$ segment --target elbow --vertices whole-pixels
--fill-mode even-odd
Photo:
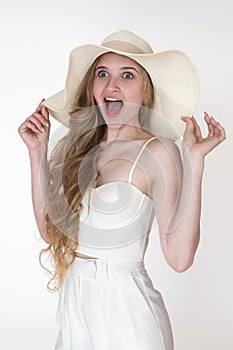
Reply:
[[[53,243],[53,242],[48,236],[46,233],[42,233],[44,234],[41,234],[42,239],[46,242],[44,243],[47,243],[49,245]]]
[[[177,272],[181,273],[186,271],[193,265],[195,256],[199,242],[199,239],[200,235],[198,234],[196,241],[193,243],[191,248],[186,249],[183,247],[172,247],[172,250],[166,250],[167,254],[166,253],[166,258],[167,262],[172,269]]]
[[[46,223],[45,221],[41,222],[43,223],[37,222],[37,228],[39,233],[41,237],[44,241],[45,243],[49,244],[53,243],[53,242],[47,230]]]
[[[51,239],[48,235],[46,231],[45,230],[38,227],[39,232],[41,237],[44,241],[46,243],[49,245],[49,244],[53,243]]]
[[[194,257],[187,259],[180,261],[182,260],[179,260],[171,262],[168,261],[169,266],[175,271],[179,273],[182,273],[186,271],[193,265]]]
[[[192,265],[192,264],[190,265],[182,265],[172,266],[170,265],[175,272],[182,273],[189,269]]]
[[[45,243],[49,245],[53,243],[52,242],[49,238],[46,237],[42,237],[42,238],[45,242]]]

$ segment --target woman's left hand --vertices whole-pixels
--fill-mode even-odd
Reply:
[[[214,148],[227,138],[224,129],[219,122],[218,122],[211,116],[204,112],[204,118],[207,124],[208,128],[208,133],[207,137],[203,138],[201,132],[200,128],[195,118],[192,115],[192,118],[188,117],[180,117],[186,124],[186,129],[183,136],[183,142],[185,149],[189,154],[193,153],[198,154],[204,157]]]

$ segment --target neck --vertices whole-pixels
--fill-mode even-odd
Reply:
[[[137,120],[132,121],[129,123],[117,123],[107,124],[107,128],[105,136],[105,140],[107,141],[111,140],[124,139],[135,139],[140,134],[141,128],[137,117]]]
[[[112,125],[107,127],[105,140],[107,141],[121,139],[133,139],[137,138],[137,135],[139,135],[139,132],[141,128],[139,124],[138,126],[133,125],[129,126],[130,125],[116,125],[112,127]]]

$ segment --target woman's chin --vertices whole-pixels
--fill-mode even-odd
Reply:
[[[113,129],[118,129],[126,125],[125,123],[118,121],[119,122],[115,121],[109,120],[105,122],[107,123],[106,124],[108,128]]]

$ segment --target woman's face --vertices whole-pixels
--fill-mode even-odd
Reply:
[[[93,95],[96,101],[99,106],[104,118],[108,124],[112,121],[116,122],[120,121],[119,118],[124,115],[124,122],[126,119],[126,111],[130,110],[131,118],[132,114],[137,115],[143,100],[144,88],[144,80],[143,69],[134,61],[127,57],[113,53],[107,53],[102,56],[96,66],[93,87]]]

